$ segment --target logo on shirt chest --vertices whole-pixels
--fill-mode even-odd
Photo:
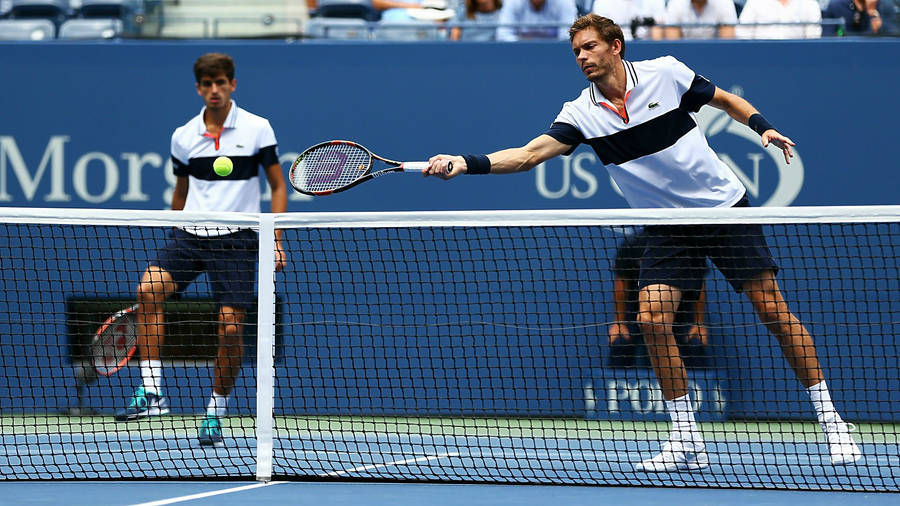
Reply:
[[[648,105],[648,109],[653,109],[659,106],[659,102],[650,102]]]

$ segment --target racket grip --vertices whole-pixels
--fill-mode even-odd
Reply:
[[[400,166],[404,172],[420,172],[429,166],[429,162],[403,162]],[[448,174],[452,171],[453,165],[452,160],[447,165],[446,173]]]
[[[404,172],[420,172],[428,167],[429,163],[427,162],[403,162],[400,166]]]

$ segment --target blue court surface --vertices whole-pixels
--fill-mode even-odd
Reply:
[[[860,424],[857,434],[865,457],[850,466],[832,466],[814,424],[752,424],[731,422],[706,424],[711,465],[703,472],[648,474],[634,470],[633,463],[654,454],[662,425],[631,423],[627,435],[605,422],[545,422],[538,427],[504,419],[502,432],[495,427],[470,428],[459,420],[403,419],[412,429],[432,427],[431,434],[403,433],[398,422],[381,419],[281,421],[274,447],[274,481],[267,483],[249,481],[255,473],[255,442],[249,420],[234,419],[224,447],[206,448],[197,447],[192,419],[175,417],[149,423],[117,425],[102,417],[9,417],[1,440],[0,475],[9,482],[0,483],[0,504],[243,504],[254,501],[275,504],[390,504],[394,505],[497,504],[535,505],[560,504],[738,504],[900,504],[900,464],[896,441],[883,439],[884,427]],[[52,433],[38,430],[53,421]],[[229,480],[205,481],[214,475]],[[172,481],[187,477],[204,481]],[[381,429],[366,434],[364,427]],[[747,441],[740,434],[756,434]],[[301,481],[284,481],[285,475]],[[145,477],[158,479],[133,481]]]
[[[900,503],[900,493],[863,493],[681,488],[574,486],[384,483],[328,483],[272,482],[265,484],[253,482],[133,482],[129,481],[111,482],[56,481],[52,482],[14,482],[0,485],[1,504],[142,505],[188,504],[193,505],[235,505],[239,504],[352,505],[442,506],[447,505],[593,505],[608,504],[635,505],[686,504],[699,506],[728,504],[783,505],[814,504],[818,506],[841,505],[887,505]]]
[[[628,431],[613,422],[550,420],[481,420],[476,427],[468,419],[390,418],[280,419],[274,442],[273,477],[303,480],[345,479],[533,484],[658,486],[872,492],[900,492],[900,460],[895,439],[883,436],[897,434],[896,428],[886,432],[883,424],[858,424],[856,435],[864,457],[853,465],[832,466],[816,423],[758,422],[703,423],[711,465],[703,472],[646,474],[635,469],[633,464],[655,453],[668,425],[628,422]],[[201,447],[196,444],[196,426],[193,417],[169,417],[149,422],[115,424],[105,417],[5,416],[0,451],[0,474],[5,480],[112,479],[252,479],[256,474],[256,442],[251,419],[233,418],[223,447]]]

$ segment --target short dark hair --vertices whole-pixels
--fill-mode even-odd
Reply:
[[[625,57],[625,42],[622,30],[615,22],[608,18],[591,13],[578,18],[572,25],[569,30],[570,43],[576,34],[581,31],[587,29],[594,29],[598,34],[607,44],[612,44],[613,40],[618,40],[622,43],[621,57]]]
[[[235,67],[233,59],[226,54],[218,53],[208,53],[200,56],[196,61],[193,68],[196,81],[199,83],[203,77],[214,77],[223,74],[230,80],[234,80]]]
[[[477,0],[466,0],[465,3],[466,14],[466,18],[471,20],[476,18],[474,17],[478,11],[477,4]],[[499,11],[502,7],[502,0],[494,0],[495,11]]]

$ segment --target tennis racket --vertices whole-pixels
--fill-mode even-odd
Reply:
[[[428,162],[399,162],[376,155],[360,144],[351,141],[333,140],[315,145],[304,151],[291,166],[289,178],[294,190],[304,194],[322,196],[343,191],[364,182],[389,173],[400,172],[420,172],[428,166]],[[387,164],[387,168],[373,172],[373,164],[376,159]],[[453,164],[448,164],[448,174]]]
[[[110,376],[125,366],[136,350],[137,337],[136,332],[136,318],[135,311],[139,305],[135,305],[121,310],[111,316],[98,328],[91,342],[91,348],[93,359],[93,365],[98,374],[105,376]]]

